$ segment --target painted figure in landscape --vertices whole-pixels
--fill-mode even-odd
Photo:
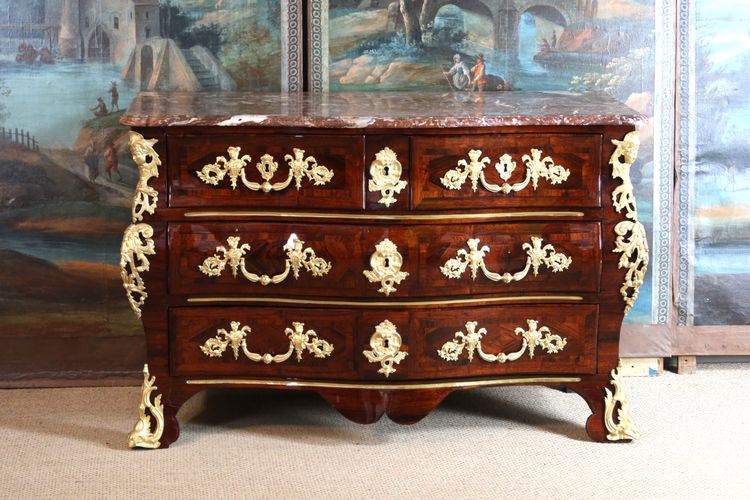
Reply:
[[[467,90],[471,81],[471,72],[468,66],[462,60],[462,56],[456,53],[453,57],[453,66],[448,71],[444,71],[444,74],[448,77],[450,77],[449,82],[454,90]]]
[[[471,79],[472,90],[484,91],[487,81],[486,72],[486,68],[484,60],[484,56],[480,54],[476,58],[475,65],[471,68],[472,80]]]
[[[119,104],[119,92],[117,86],[117,82],[113,81],[108,92],[111,96],[111,100],[110,109],[113,111],[120,111]]]
[[[122,176],[119,171],[119,165],[117,149],[114,143],[112,142],[106,146],[104,153],[105,161],[105,172],[109,181],[113,180],[111,178],[113,172],[117,174],[118,180],[122,181]]]
[[[97,97],[97,104],[89,110],[92,111],[96,117],[103,117],[107,115],[108,111],[106,105],[104,101],[101,97]]]

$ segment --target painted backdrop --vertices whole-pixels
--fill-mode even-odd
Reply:
[[[0,337],[5,338],[0,373],[21,370],[18,359],[40,355],[39,365],[45,365],[43,344],[64,337],[142,337],[142,328],[128,307],[119,277],[119,248],[122,232],[129,220],[129,206],[137,173],[126,148],[127,132],[117,121],[138,90],[180,90],[203,91],[248,90],[277,91],[298,86],[300,45],[289,45],[290,29],[298,29],[299,2],[266,0],[0,0],[0,284]],[[38,338],[35,354],[20,352]],[[49,347],[47,358],[61,355]],[[292,40],[300,40],[294,30]]]
[[[680,325],[692,326],[725,325],[750,325],[750,182],[750,76],[746,70],[750,65],[750,3],[727,0],[682,0],[680,7],[681,23],[685,25],[680,46],[683,69],[680,73],[680,235],[680,256],[678,298],[678,320]]]

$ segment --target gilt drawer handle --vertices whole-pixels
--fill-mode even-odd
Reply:
[[[230,325],[230,332],[222,328],[217,330],[217,335],[207,340],[200,348],[203,353],[210,357],[222,357],[227,348],[231,346],[235,360],[239,359],[240,348],[248,359],[254,362],[262,362],[266,364],[286,362],[295,352],[297,363],[301,362],[303,354],[305,350],[316,358],[325,358],[331,355],[334,349],[333,345],[326,341],[317,337],[317,333],[311,329],[305,331],[303,322],[292,322],[292,328],[287,327],[284,333],[289,339],[289,347],[287,353],[275,355],[269,353],[261,354],[249,351],[247,345],[247,336],[252,330],[248,325],[240,326],[240,322],[232,321]]]
[[[395,152],[389,148],[386,147],[376,154],[376,159],[371,163],[370,170],[371,178],[368,183],[368,188],[369,192],[380,191],[381,195],[379,202],[388,207],[397,201],[394,195],[400,193],[407,185],[407,181],[401,179],[402,171],[402,165],[398,160]]]
[[[477,271],[481,269],[484,275],[492,281],[501,281],[508,283],[521,280],[526,277],[530,269],[533,269],[533,275],[538,275],[539,267],[543,264],[554,272],[560,272],[568,268],[572,262],[572,258],[556,251],[553,245],[549,244],[542,246],[543,239],[539,237],[531,237],[531,244],[525,243],[521,246],[526,251],[527,257],[526,264],[523,270],[512,274],[508,272],[501,274],[490,271],[485,266],[484,257],[490,250],[487,244],[479,248],[480,239],[476,238],[469,239],[467,243],[469,250],[459,249],[455,258],[451,258],[440,268],[442,273],[448,278],[457,279],[461,278],[467,267],[470,267],[472,280],[476,280]]]
[[[551,333],[548,327],[544,326],[538,329],[538,321],[527,319],[528,330],[517,326],[514,334],[522,336],[522,345],[519,350],[511,353],[488,354],[483,351],[481,343],[483,337],[488,331],[484,328],[476,329],[478,322],[470,321],[465,324],[466,333],[460,331],[456,332],[453,340],[445,343],[437,352],[440,357],[447,361],[457,361],[466,348],[469,362],[473,360],[475,350],[484,361],[492,363],[503,363],[517,360],[528,350],[529,359],[533,359],[536,347],[540,347],[544,351],[553,354],[563,350],[567,343],[567,339]]]
[[[482,156],[482,150],[473,149],[468,152],[469,162],[464,159],[459,160],[456,168],[448,170],[440,180],[444,187],[453,190],[459,190],[469,177],[472,184],[472,190],[476,193],[479,181],[484,188],[493,193],[501,192],[507,194],[523,190],[531,182],[534,190],[538,189],[538,182],[539,178],[547,179],[553,185],[560,184],[569,177],[570,171],[562,166],[555,163],[549,155],[542,158],[543,150],[531,149],[531,155],[523,155],[522,160],[526,167],[526,176],[522,182],[511,184],[507,182],[517,167],[516,163],[509,154],[503,154],[495,164],[495,168],[504,182],[500,185],[494,184],[487,181],[484,172],[485,166],[491,162],[490,158]]]
[[[199,267],[200,271],[210,277],[220,276],[228,264],[232,270],[232,274],[236,279],[238,269],[246,279],[252,282],[260,282],[261,285],[278,284],[284,281],[291,270],[295,280],[299,278],[300,269],[304,268],[315,277],[322,277],[330,271],[332,264],[317,256],[312,248],[303,248],[304,241],[298,239],[293,233],[283,247],[286,252],[285,269],[282,273],[272,276],[266,274],[260,275],[248,271],[245,266],[245,253],[251,249],[249,244],[240,244],[240,237],[232,236],[227,238],[228,248],[219,245],[216,249],[216,254],[205,259]]]
[[[390,374],[395,372],[394,364],[399,364],[409,353],[400,350],[402,345],[402,337],[397,331],[396,326],[387,319],[375,326],[375,333],[371,336],[370,341],[371,350],[366,350],[362,353],[370,363],[380,363],[381,367],[378,372],[388,378]]]
[[[409,276],[408,272],[401,271],[401,267],[403,263],[403,258],[395,244],[390,240],[386,238],[375,246],[376,251],[371,255],[370,262],[372,270],[364,270],[363,273],[370,283],[381,282],[381,287],[378,291],[385,294],[387,297],[391,293],[397,291],[395,284],[400,284],[405,278]]]
[[[294,178],[296,189],[300,189],[303,176],[312,181],[315,186],[322,186],[329,182],[334,174],[333,170],[318,164],[316,159],[312,156],[305,157],[305,149],[293,148],[293,155],[286,154],[283,159],[288,162],[289,172],[287,179],[281,182],[274,183],[270,182],[278,170],[278,164],[270,154],[263,154],[256,166],[264,182],[260,183],[250,181],[246,178],[245,165],[253,159],[248,155],[240,156],[241,147],[232,146],[227,149],[229,159],[223,156],[217,156],[215,163],[205,165],[201,170],[196,172],[198,177],[205,183],[216,186],[228,175],[232,189],[236,189],[238,177],[249,190],[266,192],[283,190],[289,186]]]

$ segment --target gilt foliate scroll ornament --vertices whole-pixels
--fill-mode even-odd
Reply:
[[[397,201],[394,195],[400,193],[407,185],[407,181],[401,179],[402,171],[402,166],[397,157],[396,153],[387,146],[376,154],[376,159],[370,164],[370,174],[371,178],[368,182],[368,188],[369,192],[380,191],[381,195],[379,202],[388,207]]]
[[[469,362],[473,361],[474,353],[477,351],[482,360],[492,363],[503,363],[518,360],[527,350],[530,360],[534,357],[536,347],[540,347],[544,351],[552,354],[562,351],[567,343],[567,339],[551,333],[548,327],[543,326],[539,329],[537,320],[527,319],[527,329],[517,327],[514,334],[522,336],[522,345],[520,350],[510,353],[486,354],[482,347],[482,338],[488,333],[484,327],[477,330],[478,321],[470,321],[465,324],[466,333],[460,331],[456,332],[453,340],[445,343],[437,352],[440,357],[447,361],[457,361],[463,352],[467,351]]]
[[[473,149],[468,152],[469,162],[465,159],[459,160],[455,169],[448,170],[440,180],[444,187],[453,190],[460,190],[467,179],[471,180],[472,190],[477,191],[479,183],[490,192],[507,194],[523,190],[531,183],[534,190],[538,189],[538,181],[540,177],[546,179],[553,185],[561,184],[569,177],[570,171],[562,166],[555,163],[550,156],[542,157],[542,150],[531,148],[531,155],[523,155],[521,159],[526,167],[526,174],[523,181],[512,184],[508,182],[517,166],[510,155],[506,153],[501,156],[494,166],[503,182],[499,185],[487,181],[484,171],[485,167],[491,163],[490,158],[486,156],[482,157],[482,150]]]
[[[135,223],[143,220],[143,213],[155,214],[158,198],[158,192],[147,184],[152,177],[158,177],[158,167],[162,164],[159,156],[154,149],[154,145],[158,142],[156,139],[145,139],[141,134],[131,131],[129,134],[129,147],[133,159],[139,170],[139,179],[135,189],[132,205],[132,222]]]
[[[313,182],[314,186],[323,186],[332,179],[334,172],[326,167],[318,164],[316,159],[312,156],[305,157],[305,150],[293,147],[293,155],[287,154],[283,157],[289,167],[288,177],[283,181],[273,183],[271,182],[279,168],[278,163],[273,156],[267,153],[261,156],[260,161],[255,165],[263,180],[262,184],[247,180],[245,167],[253,159],[248,155],[240,156],[241,148],[236,146],[231,146],[227,148],[228,158],[219,155],[214,163],[205,165],[201,170],[196,172],[197,176],[206,184],[217,186],[228,175],[232,189],[236,189],[238,178],[249,190],[266,192],[283,190],[289,186],[294,178],[296,188],[300,190],[303,177]]]
[[[150,263],[147,256],[156,254],[153,238],[153,227],[145,223],[132,224],[125,230],[121,246],[120,264],[121,270],[121,277],[127,297],[132,309],[139,319],[141,315],[141,308],[148,296],[143,278],[141,277],[141,273],[149,271]]]
[[[281,283],[286,279],[291,271],[295,280],[299,279],[300,269],[304,269],[316,277],[322,277],[330,271],[332,264],[324,259],[316,256],[315,251],[311,248],[304,248],[304,241],[298,239],[296,234],[292,234],[282,248],[286,252],[285,269],[282,273],[271,276],[266,274],[260,275],[251,272],[246,269],[244,255],[252,248],[248,243],[240,244],[240,236],[231,236],[227,238],[227,246],[218,246],[214,255],[207,258],[198,267],[203,274],[213,277],[220,276],[227,266],[231,268],[233,277],[237,277],[239,271],[249,282],[259,282],[264,286]]]
[[[387,319],[375,326],[375,332],[370,339],[370,344],[371,350],[366,350],[362,352],[370,363],[380,363],[381,367],[377,372],[382,374],[387,378],[397,370],[392,365],[399,364],[409,353],[400,350],[402,345],[402,337],[397,331],[396,326]]]
[[[128,436],[128,446],[131,448],[140,448],[155,449],[160,447],[160,439],[163,433],[164,427],[164,410],[160,394],[156,396],[152,403],[151,395],[157,388],[155,384],[155,377],[150,376],[148,365],[145,363],[143,371],[144,378],[141,390],[141,400],[139,406],[139,418],[134,427]],[[152,415],[155,421],[152,429],[151,420]]]
[[[370,262],[372,270],[364,270],[363,273],[368,280],[372,283],[381,282],[381,287],[378,291],[388,296],[393,292],[397,291],[395,285],[400,283],[409,276],[408,272],[401,271],[401,267],[403,263],[403,258],[395,244],[390,240],[386,238],[375,246],[375,252],[371,255]]]
[[[549,244],[543,245],[543,239],[539,237],[531,237],[531,243],[524,243],[521,248],[526,251],[527,256],[525,268],[515,273],[506,272],[501,274],[488,270],[484,261],[484,257],[491,249],[486,245],[479,247],[480,242],[479,238],[471,238],[466,242],[470,250],[462,249],[457,250],[456,257],[450,259],[440,268],[443,275],[449,278],[460,279],[468,267],[470,271],[472,280],[476,280],[479,269],[489,280],[507,283],[523,280],[528,274],[530,269],[536,277],[542,264],[553,272],[561,272],[568,268],[572,262],[572,258],[556,251],[553,245]]]
[[[235,360],[239,359],[240,348],[249,361],[262,362],[266,364],[286,362],[295,352],[297,363],[301,362],[305,350],[316,358],[325,358],[331,355],[334,349],[333,345],[326,341],[317,337],[317,333],[311,329],[305,330],[303,322],[293,322],[291,328],[287,327],[284,332],[289,340],[289,346],[286,353],[274,355],[270,353],[261,354],[250,351],[247,346],[247,336],[253,330],[247,325],[241,326],[241,322],[233,321],[230,324],[230,332],[223,328],[217,330],[217,335],[207,340],[200,348],[203,353],[210,357],[221,357],[228,347],[232,349]]]
[[[611,371],[611,383],[615,388],[614,395],[609,388],[605,388],[605,416],[604,414],[605,425],[608,432],[607,439],[612,441],[621,440],[632,440],[637,439],[641,436],[629,412],[628,403],[624,393],[622,377],[619,372],[623,368],[620,360],[617,367]],[[617,410],[617,416],[615,419],[615,410]]]
[[[635,196],[630,176],[630,169],[637,157],[640,144],[637,132],[633,131],[627,134],[622,141],[612,140],[616,148],[609,161],[613,168],[612,177],[621,180],[622,184],[613,190],[612,197],[614,208],[620,214],[624,208],[627,220],[619,222],[614,229],[617,235],[614,252],[621,253],[619,260],[618,268],[627,270],[620,292],[625,302],[625,315],[629,312],[638,296],[640,288],[643,283],[649,260],[646,233],[644,226],[638,220]]]

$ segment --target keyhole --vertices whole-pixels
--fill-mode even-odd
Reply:
[[[386,176],[388,176],[389,172],[389,168],[387,165],[383,167],[383,174]]]
[[[389,258],[386,257],[384,260],[384,267],[388,267],[390,266],[389,262]]]
[[[383,341],[383,344],[384,348],[388,348],[389,346],[389,339],[385,338]]]

